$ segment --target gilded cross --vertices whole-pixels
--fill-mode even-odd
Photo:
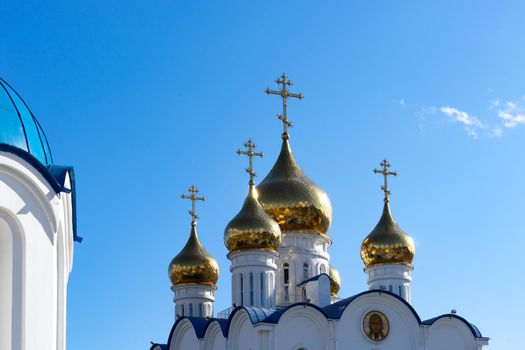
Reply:
[[[287,90],[287,86],[292,86],[293,84],[287,77],[285,73],[283,73],[280,78],[275,81],[278,85],[282,85],[282,90],[272,90],[268,88],[264,91],[268,94],[272,94],[281,96],[283,101],[283,111],[282,115],[278,115],[278,119],[282,121],[283,125],[283,138],[288,139],[287,128],[292,127],[292,123],[287,116],[287,101],[288,97],[299,98],[297,99],[302,99],[305,97],[300,93],[292,93]]]
[[[249,166],[250,167],[246,168],[246,172],[250,175],[250,180],[249,184],[254,186],[254,178],[256,174],[253,170],[253,157],[256,156],[263,157],[263,153],[261,152],[254,152],[254,149],[257,147],[252,140],[253,139],[249,139],[244,145],[246,147],[246,151],[242,151],[238,148],[237,153],[239,155],[247,155],[249,159]]]
[[[201,201],[205,201],[205,197],[199,197],[196,195],[199,191],[197,187],[193,184],[188,190],[189,193],[190,191],[190,195],[181,194],[181,198],[186,199],[190,199],[192,203],[192,209],[187,212],[191,215],[192,219],[192,224],[194,224],[198,218],[197,214],[196,213],[196,201],[200,200]]]
[[[386,204],[387,203],[389,202],[390,189],[388,188],[388,184],[387,180],[389,175],[397,176],[398,174],[397,172],[388,170],[391,165],[389,161],[385,158],[380,164],[380,165],[383,169],[379,170],[377,169],[373,169],[373,172],[377,174],[382,174],[384,177],[384,184],[381,188],[385,194],[384,200]]]

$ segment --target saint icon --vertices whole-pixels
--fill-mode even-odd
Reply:
[[[384,314],[378,311],[369,311],[363,319],[363,330],[366,336],[371,340],[376,341],[380,341],[384,340],[387,336],[389,332],[389,324],[388,320]]]

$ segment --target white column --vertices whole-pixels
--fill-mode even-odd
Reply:
[[[275,308],[275,277],[277,269],[276,261],[278,257],[277,253],[271,251],[261,250],[246,250],[233,252],[228,254],[228,258],[231,261],[230,270],[232,274],[232,304],[239,306],[243,305],[270,308]],[[261,274],[263,283],[261,284]]]
[[[410,303],[410,287],[412,279],[411,272],[414,267],[403,264],[382,264],[380,265],[372,266],[365,269],[368,274],[368,281],[369,289],[379,289],[389,291],[396,294]]]

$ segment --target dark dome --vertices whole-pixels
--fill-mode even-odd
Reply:
[[[53,162],[47,139],[39,123],[18,93],[6,82],[0,77],[0,143],[11,145],[26,151],[37,159],[43,164],[52,164]]]

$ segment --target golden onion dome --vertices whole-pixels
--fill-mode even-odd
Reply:
[[[250,190],[239,213],[229,222],[224,231],[224,242],[228,250],[231,252],[254,249],[276,251],[281,241],[281,232],[279,226],[263,209],[257,199],[257,191],[253,185],[250,185]]]
[[[264,209],[279,225],[282,232],[312,233],[322,235],[326,234],[330,226],[332,215],[332,207],[328,195],[305,175],[293,157],[288,141],[288,136],[285,132],[280,153],[276,162],[267,176],[257,187],[259,194],[259,202]]]
[[[340,289],[341,284],[341,280],[339,272],[332,266],[330,266],[329,271],[329,277],[331,278],[330,287],[330,292],[331,296],[337,296]]]
[[[169,278],[174,286],[185,284],[201,284],[211,286],[215,288],[219,275],[219,269],[216,260],[211,257],[199,241],[196,228],[196,222],[192,222],[190,236],[185,246],[175,258],[171,262],[169,266]]]
[[[378,223],[371,233],[365,238],[361,246],[361,257],[366,267],[370,267],[382,264],[403,264],[411,266],[415,253],[415,245],[413,239],[401,229],[391,215],[388,199],[385,202],[382,215]]]

